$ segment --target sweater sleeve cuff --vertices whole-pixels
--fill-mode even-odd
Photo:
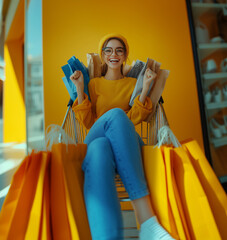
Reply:
[[[91,107],[91,104],[88,98],[88,96],[85,92],[84,95],[84,99],[81,104],[78,104],[78,99],[77,97],[72,106],[72,108],[74,111],[83,110]]]
[[[84,99],[82,103],[80,104],[83,104],[87,102],[88,100],[88,96],[85,92],[84,95]],[[72,107],[75,108],[77,105],[78,107],[78,96],[73,103]]]
[[[147,96],[143,105],[142,101],[141,103],[139,99],[140,95],[139,95],[135,98],[134,103],[135,104],[141,107],[142,108],[147,110],[151,112],[152,110],[152,103],[151,99]]]

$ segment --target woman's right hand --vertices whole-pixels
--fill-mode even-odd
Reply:
[[[82,92],[84,89],[84,78],[82,72],[78,70],[79,71],[75,71],[70,77],[70,80],[73,82],[77,89],[77,91],[81,90]]]

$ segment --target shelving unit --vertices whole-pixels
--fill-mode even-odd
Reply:
[[[223,4],[217,3],[200,3],[190,2],[190,7],[188,3],[189,22],[192,39],[192,45],[193,49],[197,82],[202,126],[204,141],[204,146],[207,158],[213,167],[222,184],[227,184],[227,169],[224,167],[220,170],[218,166],[226,166],[227,157],[227,134],[223,134],[220,138],[215,137],[216,134],[212,132],[210,119],[214,118],[220,125],[226,124],[226,130],[227,128],[226,120],[227,118],[227,100],[224,100],[224,95],[221,102],[213,102],[213,98],[210,103],[206,103],[204,94],[208,91],[206,90],[212,91],[215,86],[222,89],[227,82],[227,72],[223,72],[220,66],[223,59],[227,58],[227,39],[225,38],[222,42],[218,43],[213,42],[207,39],[207,43],[202,43],[202,38],[206,39],[205,35],[196,36],[196,34],[207,34],[208,30],[208,35],[211,39],[215,37],[222,36],[218,24],[218,14],[223,8],[227,8],[227,2]],[[205,62],[211,59],[215,61],[217,68],[217,72],[209,73],[205,73],[203,67]],[[201,25],[201,29],[197,28]],[[220,129],[221,133],[224,129]],[[227,33],[224,33],[223,37]]]
[[[206,16],[213,15],[211,16],[217,15],[220,10],[227,6],[227,4],[211,3],[192,3],[192,12],[194,20],[200,19],[200,17],[206,15]],[[216,54],[216,52],[226,52],[226,58],[227,56],[227,42],[218,43],[214,43],[210,42],[211,43],[197,43],[197,50],[200,63],[200,67],[201,69],[201,61],[208,57],[212,54]],[[227,82],[227,72],[205,73],[200,69],[201,75],[201,78],[203,82],[202,86],[207,89],[211,85],[216,82],[219,82],[221,86],[223,83]],[[213,115],[215,111],[219,111],[227,107],[227,100],[218,103],[214,102],[209,103],[205,105],[206,114],[207,118]],[[216,148],[222,146],[227,145],[227,136],[219,139],[214,138],[211,131],[209,131],[209,135],[210,141],[214,146]],[[207,125],[209,125],[207,119]]]

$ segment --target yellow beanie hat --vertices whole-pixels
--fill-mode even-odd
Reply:
[[[121,35],[117,33],[111,33],[106,35],[100,40],[99,45],[99,49],[98,49],[99,51],[98,52],[100,56],[101,60],[102,58],[102,51],[103,45],[105,42],[107,40],[111,38],[117,38],[121,39],[124,43],[126,48],[126,59],[127,59],[129,52],[129,48],[126,38]]]

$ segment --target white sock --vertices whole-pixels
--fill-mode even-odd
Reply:
[[[173,240],[173,239],[169,234],[159,223],[156,217],[157,216],[154,216],[152,217],[141,224],[140,232],[139,237],[140,240]]]

